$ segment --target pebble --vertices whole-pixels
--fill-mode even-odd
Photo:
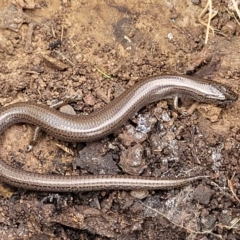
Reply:
[[[141,143],[147,139],[148,135],[145,133],[138,132],[132,125],[128,125],[127,124],[126,129],[123,133],[119,135],[119,138],[124,146],[130,146],[134,143]]]
[[[60,61],[47,55],[44,55],[42,56],[43,60],[47,66],[53,69],[62,71],[67,69],[68,67],[69,66]]]
[[[198,5],[200,2],[200,0],[191,0],[192,3],[196,5]]]
[[[68,105],[65,105],[61,107],[60,107],[59,111],[60,109],[60,112],[67,113],[67,114],[76,115],[76,113],[72,106],[67,104]]]
[[[149,193],[147,190],[132,190],[130,193],[131,196],[137,199],[140,199],[141,200],[147,197]]]
[[[90,142],[92,143],[87,143],[86,147],[83,150],[79,151],[79,157],[75,158],[76,166],[80,166],[79,167],[88,171],[94,174],[117,174],[119,171],[118,167],[116,163],[113,159],[113,154],[110,150],[105,153],[103,152],[107,151],[104,148],[103,144],[99,142]]]
[[[195,201],[200,203],[201,204],[208,205],[210,201],[212,196],[214,193],[214,191],[213,191],[209,188],[201,184],[195,189],[195,190],[193,194],[193,199],[194,197]]]
[[[83,99],[85,103],[91,106],[94,106],[96,101],[95,97],[90,93],[88,93]]]
[[[139,144],[134,145],[136,146],[130,147],[127,150],[123,151],[120,157],[120,160],[119,165],[123,168],[124,172],[125,172],[131,175],[137,175],[141,174],[146,167],[147,167],[144,159],[143,158],[143,146]]]
[[[140,114],[138,115],[137,124],[138,124],[136,128],[136,131],[143,133],[147,133],[150,132],[157,121],[158,120],[154,117],[152,117],[150,113],[146,113],[148,114]]]

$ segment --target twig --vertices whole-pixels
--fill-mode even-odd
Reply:
[[[61,43],[63,39],[63,25],[61,25]]]
[[[233,12],[230,12],[225,6],[225,8],[229,14],[229,15],[233,17],[238,24],[239,26],[240,24],[240,23]]]
[[[240,222],[240,218],[236,218],[234,219],[230,222],[231,226],[228,226],[224,224],[224,225],[220,223],[216,225],[219,227],[224,228],[225,228],[229,230],[235,228],[237,229],[238,227],[235,226]]]
[[[55,32],[53,26],[51,26],[52,34],[55,39],[56,37]]]
[[[231,195],[223,190],[223,187],[221,187],[216,183],[213,181],[211,181],[210,184],[216,187],[221,191],[223,195],[227,197],[233,201],[235,200]]]
[[[233,180],[235,175],[235,172],[234,172],[232,177],[230,178],[232,179],[228,179],[228,185],[232,193],[236,200],[240,203],[240,200],[237,196],[234,190],[233,184]]]
[[[28,54],[29,53],[31,52],[32,39],[32,35],[35,27],[36,27],[36,23],[34,22],[32,22],[29,24],[28,31],[26,39],[25,50]]]

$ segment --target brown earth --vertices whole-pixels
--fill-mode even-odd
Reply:
[[[43,132],[32,152],[25,151],[34,131],[34,126],[26,124],[15,125],[6,130],[1,137],[0,157],[9,164],[27,171],[52,174],[124,174],[165,177],[188,176],[206,174],[212,177],[183,188],[166,191],[155,191],[139,193],[124,191],[104,191],[81,193],[50,194],[43,192],[26,191],[2,184],[0,190],[0,239],[7,239],[205,239],[240,239],[240,203],[236,196],[240,196],[240,126],[239,122],[240,110],[239,101],[226,108],[220,108],[212,105],[200,104],[190,116],[183,117],[174,110],[171,100],[148,105],[116,133],[98,142],[72,144],[59,141]],[[130,86],[148,76],[171,73],[195,75],[226,84],[239,93],[240,61],[240,27],[236,21],[231,1],[213,1],[213,9],[219,12],[212,20],[211,25],[215,30],[215,35],[210,30],[209,41],[205,46],[206,27],[196,20],[206,4],[206,0],[194,5],[191,1],[99,1],[41,0],[11,1],[0,1],[0,56],[1,60],[0,71],[0,102],[2,106],[19,101],[32,101],[47,105],[78,93],[78,101],[67,108],[76,113],[89,113],[100,108]],[[186,108],[193,103],[183,99],[182,103]],[[207,15],[202,19],[207,22]]]

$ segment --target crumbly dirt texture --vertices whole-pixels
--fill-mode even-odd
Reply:
[[[103,191],[79,193],[51,194],[44,192],[26,191],[2,184],[0,186],[0,239],[176,239],[240,239],[240,203],[238,199],[240,195],[240,106],[239,101],[224,108],[205,104],[194,105],[194,112],[188,116],[183,116],[174,110],[172,100],[166,100],[146,106],[115,133],[97,142],[89,143],[66,143],[57,140],[43,132],[31,153],[26,151],[35,127],[28,124],[17,124],[8,128],[1,136],[0,157],[7,163],[19,169],[44,174],[75,175],[94,174],[124,174],[163,177],[179,177],[199,175],[209,175],[210,179],[204,179],[182,188],[162,191]],[[31,101],[41,104],[50,105],[65,98],[77,94],[76,101],[59,110],[74,114],[88,114],[102,107],[138,81],[150,76],[172,73],[193,75],[226,84],[239,94],[240,62],[240,27],[237,21],[238,17],[230,0],[212,1],[212,7],[218,14],[210,21],[215,33],[210,29],[208,43],[204,44],[207,28],[197,20],[208,1],[173,1],[114,1],[26,0],[0,1],[0,84],[0,102],[1,106],[20,101]],[[182,106],[189,108],[193,103],[189,99],[182,99]],[[202,15],[202,21],[208,23],[208,12]]]

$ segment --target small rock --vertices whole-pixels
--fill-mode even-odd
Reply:
[[[67,113],[67,114],[76,115],[76,113],[72,106],[67,104],[68,105],[65,105],[61,107],[60,107],[59,111],[60,109],[60,112]]]
[[[103,148],[104,148],[103,144],[102,144],[98,142],[91,142],[93,143],[88,143],[86,147],[81,151],[79,153],[79,158],[76,159],[76,165],[94,174],[117,174],[119,171],[118,167],[112,157],[112,151],[108,151],[107,153],[103,154]]]
[[[86,82],[87,80],[85,76],[81,76],[80,78],[79,76],[78,82],[82,84]]]
[[[174,38],[172,33],[171,32],[167,34],[167,37],[170,41]]]
[[[32,67],[31,70],[32,71],[38,73],[43,73],[44,71],[44,67],[40,65],[36,65]]]
[[[150,139],[150,143],[152,147],[153,150],[156,151],[162,152],[163,149],[168,146],[168,143],[165,141],[164,140],[161,136],[158,136],[160,135],[155,133],[151,135]]]
[[[16,7],[12,4],[11,4],[3,10],[1,14],[1,27],[5,29],[9,29],[13,31],[18,32],[23,22],[26,22],[26,16],[23,11],[19,11],[17,7]]]
[[[79,54],[76,55],[75,58],[79,64],[80,63],[82,62],[84,57],[83,56],[83,55],[79,53]]]
[[[114,97],[116,98],[120,96],[125,90],[125,89],[122,85],[117,83],[115,87]]]
[[[136,128],[137,131],[142,133],[146,133],[150,132],[154,125],[156,124],[157,120],[154,116],[153,118],[149,113],[145,114],[140,114],[138,115],[137,124],[138,124]]]
[[[214,191],[213,191],[209,188],[200,184],[195,190],[193,194],[193,196],[195,200],[196,201],[202,204],[206,204],[205,205],[209,204],[211,197],[214,193]]]
[[[42,56],[45,63],[48,67],[58,70],[62,71],[67,69],[68,67],[69,66],[65,64],[58,60],[47,55],[44,55]]]
[[[131,175],[138,175],[147,167],[145,161],[142,157],[143,153],[143,149],[142,145],[138,144],[134,145],[136,146],[131,147],[124,151],[123,150],[121,157],[120,155],[120,160],[119,165],[123,168],[124,172],[128,173]]]
[[[222,223],[227,225],[228,224],[232,221],[233,217],[232,213],[233,214],[234,213],[230,210],[232,209],[230,207],[227,211],[227,209],[223,209],[219,215],[218,216],[218,221]],[[227,207],[226,204],[225,205],[224,203],[225,207]]]
[[[95,105],[96,100],[94,96],[90,93],[88,93],[83,99],[85,103],[91,106]]]
[[[170,132],[166,132],[168,133],[164,136],[164,140],[168,142],[174,141],[175,137],[175,134],[174,133],[169,131]]]
[[[201,220],[202,224],[207,228],[205,229],[210,229],[214,228],[215,224],[216,224],[217,218],[214,214],[212,214],[208,216],[201,219],[203,220]]]
[[[198,5],[200,2],[200,0],[191,0],[192,3],[196,5]]]
[[[163,111],[162,116],[163,123],[164,122],[169,122],[171,119],[168,113],[169,112]]]
[[[127,124],[126,129],[123,133],[119,135],[119,138],[124,146],[130,146],[134,143],[141,143],[147,139],[148,135],[145,133],[138,132],[132,125],[128,125]]]
[[[120,204],[122,210],[123,209],[128,209],[133,205],[135,200],[134,199],[134,198],[129,196],[128,192],[124,191],[122,191],[117,194],[117,199],[114,201],[117,202]]]
[[[46,222],[50,221],[50,219],[56,210],[56,208],[54,204],[43,204],[41,207],[41,217],[45,217],[43,218],[47,221]]]
[[[149,193],[147,190],[139,190],[135,191],[137,190],[132,190],[130,193],[131,196],[137,199],[140,199],[141,200],[147,197]]]
[[[98,97],[106,103],[109,103],[110,101],[110,99],[109,99],[101,88],[97,88],[96,91],[97,97]]]

